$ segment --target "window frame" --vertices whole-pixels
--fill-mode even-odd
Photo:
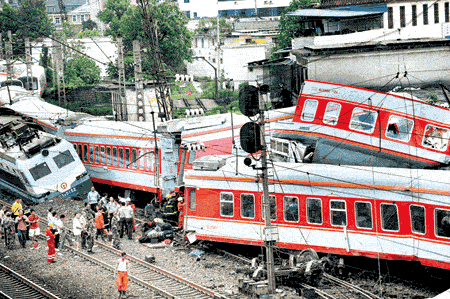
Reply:
[[[95,145],[94,158],[94,164],[99,164],[100,162],[100,156],[99,145]]]
[[[234,211],[235,201],[234,194],[231,192],[220,192],[219,197],[219,212],[221,217],[234,217]],[[232,209],[232,215],[226,215],[222,214],[222,202],[229,203],[227,204],[231,203]],[[222,199],[222,194],[231,195],[232,200],[231,201],[227,201]]]
[[[372,203],[368,201],[355,201],[354,204],[355,225],[358,229],[363,229],[372,230],[374,227],[374,221],[373,212]],[[366,227],[358,226],[358,220],[356,219],[357,215],[357,203],[360,203],[369,204],[370,210],[371,223],[371,227]]]
[[[380,216],[381,228],[383,231],[398,232],[400,231],[400,222],[398,210],[398,206],[396,204],[390,203],[381,203],[380,206]],[[398,226],[398,230],[394,230],[386,229],[384,227],[384,219],[382,209],[383,204],[385,206],[389,205],[390,206],[394,206],[396,209],[397,222]]]
[[[324,115],[323,119],[323,123],[325,124],[332,125],[334,126],[338,124],[340,114],[342,106],[341,104],[333,102],[328,102],[326,106]],[[333,104],[338,106],[339,107],[338,112],[338,114],[336,118],[331,121],[327,119],[327,111],[330,104]],[[332,122],[335,121],[335,123]]]
[[[438,24],[440,19],[439,14],[439,3],[434,3],[433,6],[434,20],[434,24]]]
[[[110,146],[106,146],[106,164],[108,165],[112,165],[112,151]]]
[[[256,214],[255,207],[255,195],[250,193],[241,193],[240,196],[240,214],[241,218],[248,219],[255,219]],[[250,196],[253,200],[253,209],[252,207],[253,213],[253,217],[247,217],[243,216],[244,209],[243,208],[243,196]]]
[[[100,150],[99,154],[100,158],[100,162],[99,163],[103,165],[107,164],[106,163],[106,157],[105,146],[100,146]]]
[[[197,210],[196,209],[197,204],[196,201],[196,190],[197,189],[193,188],[189,190],[189,209],[193,211]]]
[[[330,225],[337,227],[347,227],[348,225],[348,216],[347,207],[347,203],[345,200],[335,199],[330,199],[329,203],[330,215]],[[333,211],[344,211],[345,213],[345,224],[343,225],[333,224]],[[332,202],[340,202],[344,203],[345,208],[344,209],[332,208],[331,206]]]
[[[322,216],[324,215],[323,210],[323,203],[321,198],[307,197],[306,200],[306,219],[308,224],[317,225],[322,225],[324,221],[323,220],[324,217]],[[309,210],[309,200],[318,200],[320,204],[320,214],[321,222],[319,223],[312,222],[310,221]]]
[[[441,127],[435,125],[429,124],[428,123],[425,127],[423,136],[422,145],[423,146],[427,148],[441,152],[446,152],[449,146],[450,140],[450,129]],[[436,149],[431,146],[425,144],[425,141],[428,135],[426,135],[426,132],[430,129],[426,129],[430,126],[431,126],[437,129],[442,129],[446,130],[448,135],[447,140],[447,146],[442,149]]]
[[[319,103],[318,100],[310,99],[306,99],[303,105],[301,113],[301,120],[307,122],[313,122],[315,119],[315,115],[317,114],[318,104]],[[315,109],[313,114],[312,115],[312,119],[310,120],[305,119],[305,108],[308,102],[309,104],[310,102],[313,103],[315,102]],[[312,113],[307,113],[310,114]]]
[[[446,23],[450,22],[450,7],[449,2],[444,2],[444,19],[445,23]]]
[[[426,210],[424,206],[413,204],[412,203],[409,207],[410,221],[411,232],[416,234],[425,235],[427,230],[426,223]],[[422,232],[415,231],[413,228],[413,221],[411,211],[411,207],[414,207],[412,206],[421,208],[423,209],[424,229],[425,230],[422,234]]]
[[[299,207],[299,198],[296,196],[283,196],[283,220],[287,222],[294,223],[298,223],[300,218],[299,215],[300,210]],[[288,198],[292,198],[296,199],[297,203],[297,220],[287,220],[286,217],[287,213],[286,206],[286,199]]]
[[[394,28],[393,11],[393,7],[388,7],[388,12],[387,16],[388,22],[388,29],[392,29]]]
[[[417,26],[417,5],[412,5],[412,26]]]
[[[378,117],[379,116],[377,111],[372,110],[364,108],[357,107],[353,109],[349,125],[349,128],[356,131],[361,132],[368,134],[372,134],[374,132],[376,125]],[[368,124],[363,122],[358,120],[358,121],[353,120],[353,116],[355,115],[355,111],[359,110],[368,111],[371,113],[375,113],[376,116],[373,122],[373,124],[371,124],[372,128],[370,131],[366,131],[362,129],[352,127],[352,125],[356,122],[359,124],[363,123],[366,124]]]
[[[424,4],[422,5],[423,13],[422,11],[423,17],[423,25],[427,25],[429,24],[428,9],[428,4]]]
[[[406,27],[406,13],[405,6],[401,6],[399,7],[400,23],[400,27],[402,28]]]
[[[389,117],[385,132],[385,137],[394,140],[404,142],[409,142],[411,138],[413,130],[414,130],[414,121],[407,118],[391,114]],[[404,119],[408,122],[410,122],[412,123],[411,130],[409,133],[408,138],[407,140],[403,140],[399,138],[396,138],[388,136],[388,128],[391,121],[391,118],[395,118],[394,117],[398,119]]]

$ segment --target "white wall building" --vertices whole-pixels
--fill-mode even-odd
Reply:
[[[258,16],[280,16],[285,7],[289,6],[291,0],[235,0],[231,1],[227,0],[178,0],[178,4],[181,10],[186,12],[187,18],[193,18],[214,17],[218,15],[226,17],[248,17],[255,16],[255,7],[258,11]]]

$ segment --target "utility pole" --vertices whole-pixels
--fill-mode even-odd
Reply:
[[[133,52],[135,67],[134,65],[135,78],[136,100],[137,108],[136,106],[137,116],[137,121],[142,121],[142,122],[146,121],[145,106],[143,87],[143,79],[142,68],[141,55],[140,40],[133,40]]]
[[[34,88],[32,72],[32,68],[31,51],[31,47],[29,38],[26,38],[25,41],[26,64],[27,78],[27,84],[26,89],[32,91],[32,94],[34,94]]]
[[[265,220],[264,234],[265,238],[264,242],[266,247],[267,263],[267,267],[268,287],[270,293],[275,293],[276,287],[274,269],[274,264],[273,249],[274,239],[276,227],[272,226],[270,220],[271,216],[270,211],[270,205],[268,185],[268,177],[267,154],[267,147],[265,137],[265,114],[264,104],[261,98],[260,90],[258,88],[258,95],[260,110],[260,125],[261,143],[262,147],[261,152],[262,165],[263,193],[263,200],[262,204],[264,208]]]
[[[67,108],[67,104],[65,88],[64,72],[63,55],[62,51],[61,46],[54,38],[52,41],[52,43],[54,54],[54,59],[56,66],[56,77],[58,93],[58,99],[60,107],[61,105],[61,101],[63,102],[65,107]]]
[[[0,34],[0,60],[4,60],[3,44],[3,37],[1,33]]]
[[[8,32],[8,38],[6,42],[5,43],[6,61],[7,69],[7,86],[11,85],[11,81],[13,73],[12,66],[12,34],[10,30]]]
[[[124,56],[123,41],[122,37],[118,37],[117,39],[118,55],[118,63],[119,85],[119,93],[118,102],[116,106],[117,107],[119,111],[117,112],[117,108],[115,113],[118,113],[118,118],[119,120],[124,121],[128,120],[127,109],[126,97],[125,86],[125,77]]]
[[[220,85],[220,80],[221,76],[220,69],[220,34],[219,19],[219,15],[217,15],[217,80],[216,84],[219,86],[219,90],[221,88]]]

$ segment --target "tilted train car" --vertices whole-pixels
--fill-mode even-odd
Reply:
[[[359,165],[391,167],[429,168],[449,165],[450,161],[450,149],[448,145],[450,134],[450,109],[434,106],[411,97],[407,97],[360,88],[337,84],[307,80],[304,84],[301,95],[298,101],[295,116],[292,121],[282,121],[277,123],[273,131],[273,137],[284,138],[307,147],[314,153],[311,161],[317,163]]]
[[[288,250],[294,258],[299,251],[310,247],[318,252],[365,257],[418,261],[424,265],[450,269],[450,178],[447,170],[428,170],[355,166],[343,166],[319,164],[296,164],[279,162],[269,167],[269,198],[271,214],[271,222],[276,228],[278,236],[275,246]],[[262,209],[262,181],[254,169],[242,166],[236,176],[235,158],[228,158],[220,163],[214,162],[209,171],[205,160],[186,173],[184,228],[191,240],[195,239],[238,244],[263,245],[264,219]]]
[[[32,76],[30,81],[27,76],[26,64],[20,61],[18,61],[12,65],[12,71],[11,78],[14,82],[11,84],[23,87],[26,90],[30,91],[34,95],[41,97],[47,85],[45,71],[44,67],[34,63],[31,67],[31,72]],[[4,61],[0,61],[0,87],[3,87],[7,85],[7,78],[8,78],[6,62]],[[0,97],[0,106],[2,103],[9,103],[8,101],[4,101],[5,99],[2,94]]]
[[[79,159],[72,145],[68,142],[47,133],[36,130],[21,119],[14,116],[1,115],[0,120],[0,187],[21,198],[28,203],[41,203],[51,198],[58,196],[79,197],[87,193],[91,187],[92,183],[85,168]]]
[[[237,139],[241,126],[248,121],[247,117],[240,115],[233,115],[233,121],[230,114],[215,115],[188,119],[179,119],[166,122],[156,122],[154,127],[152,122],[121,122],[111,121],[81,113],[76,113],[36,99],[27,98],[9,106],[12,110],[32,118],[48,132],[52,133],[73,143],[80,157],[90,174],[93,182],[115,186],[131,190],[138,190],[153,193],[160,199],[169,194],[172,190],[180,185],[177,179],[178,175],[182,176],[183,168],[190,169],[195,158],[210,155],[230,155],[233,151],[233,135]],[[267,112],[268,123],[292,118],[296,107],[292,107]],[[184,157],[182,143],[187,144],[202,144],[202,150],[189,150]],[[159,157],[156,161],[155,148],[157,144],[159,151]],[[154,170],[159,162],[159,171]],[[153,133],[155,127],[158,134]],[[155,135],[158,140],[155,145]]]

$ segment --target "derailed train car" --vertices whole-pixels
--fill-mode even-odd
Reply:
[[[39,131],[22,119],[14,116],[1,115],[0,120],[0,187],[10,193],[20,197],[29,204],[34,203],[40,203],[57,196],[80,197],[87,193],[91,187],[92,183],[86,169],[79,159],[72,145],[66,141],[44,132]]]
[[[418,261],[424,265],[450,269],[450,180],[447,170],[415,170],[400,168],[382,168],[309,164],[275,163],[269,170],[269,184],[271,223],[276,227],[278,238],[275,246],[290,251],[293,258],[301,250],[311,248],[318,252],[386,259]],[[263,245],[264,217],[262,206],[263,187],[256,170],[243,166],[236,172],[234,158],[216,160],[208,171],[208,163],[204,161],[192,170],[186,173],[184,228],[191,241],[195,239],[238,244]]]

